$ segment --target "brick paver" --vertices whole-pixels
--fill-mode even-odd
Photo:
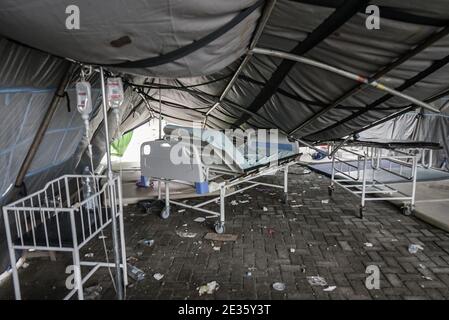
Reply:
[[[329,180],[314,173],[304,175],[300,166],[291,169],[289,205],[280,202],[281,191],[262,187],[246,191],[228,199],[226,233],[238,234],[238,241],[225,243],[204,240],[203,236],[212,230],[214,219],[207,219],[203,224],[192,221],[197,217],[206,215],[189,210],[177,214],[178,208],[172,207],[172,214],[168,220],[162,220],[156,215],[145,215],[135,204],[126,208],[127,254],[134,259],[130,262],[146,272],[146,279],[137,283],[132,280],[127,292],[127,299],[402,299],[449,299],[449,234],[414,218],[401,215],[397,208],[387,203],[379,202],[368,204],[364,219],[356,217],[359,201],[344,190],[337,188],[329,203],[321,203],[325,199],[329,199],[327,192]],[[380,270],[380,290],[368,290],[365,285],[367,265],[377,265]],[[214,280],[221,286],[215,294],[199,296],[196,287]],[[338,287],[332,292],[323,291],[324,287],[309,285],[307,277],[320,275],[329,285]],[[175,230],[186,230],[199,234],[194,238],[180,238]],[[409,253],[408,247],[410,243],[420,244],[425,249],[415,254]],[[277,281],[285,283],[286,289],[280,293],[272,289],[272,284]],[[144,247],[137,243],[143,238],[156,240],[153,247]],[[234,206],[230,204],[231,200],[245,200],[251,197],[250,202]],[[281,183],[282,176],[272,176],[265,179]],[[159,282],[152,277],[157,271],[165,277]],[[108,278],[104,270],[94,281]],[[112,289],[106,291],[104,297],[111,297]],[[29,273],[28,268],[20,273]],[[213,249],[220,246],[219,252]]]

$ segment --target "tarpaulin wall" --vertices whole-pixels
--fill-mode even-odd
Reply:
[[[0,38],[0,199],[0,207],[15,199],[17,193],[14,184],[21,165],[54,95],[58,84],[63,75],[63,60],[50,55],[15,43],[4,38]],[[43,187],[45,183],[61,175],[68,173],[81,172],[84,167],[89,164],[89,159],[85,153],[87,144],[84,134],[84,124],[76,108],[76,93],[74,87],[74,82],[78,77],[79,72],[75,72],[71,81],[66,90],[68,97],[61,99],[59,104],[29,169],[26,174],[24,181],[27,192],[31,193]],[[93,87],[92,94],[94,109],[91,116],[90,130],[93,134],[92,141],[95,155],[94,161],[97,165],[105,153],[105,146],[102,119],[100,90],[98,84],[98,76],[94,75],[90,79]],[[9,262],[7,255],[3,216],[0,220],[0,273]],[[120,110],[120,121],[129,114],[132,104],[133,91],[127,88],[125,102]],[[108,116],[110,127],[110,136],[114,137],[117,132],[116,120],[111,111]],[[131,125],[134,116],[130,115]]]

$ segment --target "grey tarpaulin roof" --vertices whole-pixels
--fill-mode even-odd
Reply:
[[[85,63],[104,65],[106,69],[124,75],[128,86],[127,100],[122,109],[122,132],[130,129],[148,119],[157,107],[157,88],[161,87],[164,117],[170,121],[181,123],[194,120],[203,121],[206,113],[217,101],[241,62],[271,1],[253,0],[185,0],[181,1],[155,0],[122,1],[118,0],[40,0],[0,0],[0,112],[0,196],[14,182],[17,172],[62,74],[61,67],[65,58]],[[278,0],[256,46],[295,53],[368,77],[379,78],[382,83],[425,101],[449,89],[449,2],[445,0],[369,0]],[[410,106],[408,102],[398,98],[392,98],[377,90],[360,86],[353,81],[325,71],[278,58],[254,54],[243,68],[232,88],[221,103],[209,115],[207,124],[215,128],[238,127],[278,127],[296,137],[314,141],[340,137],[362,129]],[[59,106],[25,180],[31,190],[54,176],[80,167],[85,149],[81,120],[74,110],[73,81],[77,80],[75,73],[67,91],[73,106],[69,113],[66,100]],[[380,6],[381,22],[379,31],[365,29],[365,8],[368,3]],[[77,4],[81,12],[81,30],[65,29],[66,6]],[[101,123],[103,117],[98,113],[91,116],[97,158],[103,154]],[[145,83],[145,87],[136,87],[149,97],[150,109],[143,102],[130,85]],[[161,86],[155,78],[161,78]]]
[[[230,76],[239,64],[235,62],[243,55],[255,30],[263,5],[263,1],[135,1],[131,3],[120,1],[44,1],[37,3],[24,0],[3,0],[0,15],[0,29],[5,36],[55,55],[85,62],[107,65],[112,69],[139,75],[174,78],[208,75],[205,79],[184,79],[179,82],[166,81],[178,86],[222,77],[227,71]],[[301,53],[308,57],[369,77],[404,55],[446,26],[449,20],[449,3],[443,0],[421,1],[338,1],[285,1],[277,1],[257,46]],[[246,66],[224,102],[212,112],[211,125],[219,127],[233,125],[269,127],[277,126],[298,136],[314,140],[345,135],[392,113],[393,109],[405,106],[407,102],[399,98],[381,99],[385,94],[372,88],[365,88],[356,92],[316,119],[311,118],[357,85],[353,81],[322,70],[266,56],[255,55]],[[418,98],[424,99],[447,88],[447,60],[430,70],[432,64],[448,55],[449,37],[442,38],[384,74],[381,80],[391,87],[405,86],[401,90]],[[181,119],[202,119],[201,111],[205,111],[217,98],[229,78],[196,88],[194,93],[189,91],[163,90],[167,99],[198,110],[192,111],[167,106],[165,113]],[[381,30],[368,30],[365,26],[365,8],[369,2],[380,6]],[[81,30],[67,30],[65,26],[65,6],[76,3],[81,12]],[[203,44],[187,54],[174,55],[173,62],[167,55],[194,46],[195,42]],[[220,30],[221,34],[210,42],[201,43],[203,39]],[[236,105],[253,111],[264,118],[241,112]],[[430,71],[409,83],[404,83],[423,71]],[[119,45],[110,44],[124,37],[128,39]],[[367,106],[376,109],[367,112],[358,110]]]

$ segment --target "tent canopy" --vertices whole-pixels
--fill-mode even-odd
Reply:
[[[448,88],[449,36],[447,38],[449,18],[449,3],[443,0],[415,1],[304,0],[288,1],[237,0],[227,1],[159,1],[138,0],[131,3],[117,0],[103,1],[42,1],[38,3],[21,0],[4,0],[0,14],[0,28],[4,36],[53,55],[72,59],[80,62],[106,66],[108,70],[130,75],[129,83],[152,82],[151,77],[163,78],[163,113],[174,122],[204,120],[205,114],[215,103],[238,68],[260,26],[262,33],[255,46],[279,50],[305,56],[386,84],[414,97],[424,100],[439,94]],[[215,107],[208,118],[208,124],[213,127],[277,127],[292,135],[314,141],[343,136],[367,126],[411,105],[403,99],[389,96],[384,92],[358,84],[354,81],[329,72],[283,59],[254,54],[244,65],[232,87],[219,105]],[[76,4],[80,10],[80,30],[68,30],[64,24],[68,16],[64,11],[69,4]],[[365,25],[368,15],[364,12],[369,4],[378,5],[380,12],[380,29],[368,30]],[[145,89],[153,97],[157,85]],[[264,26],[264,13],[269,16]]]

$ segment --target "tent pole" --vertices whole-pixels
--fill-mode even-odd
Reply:
[[[64,74],[59,83],[56,91],[53,97],[45,115],[38,129],[30,146],[27,154],[19,170],[15,183],[15,187],[22,187],[25,176],[36,154],[48,128],[58,106],[60,101],[64,95],[64,92],[72,74],[73,66],[70,62],[65,62],[63,67],[64,71]]]
[[[207,122],[209,114],[217,108],[224,99],[230,90],[233,86],[242,70],[246,66],[250,59],[251,55],[251,51],[256,45],[270,16],[273,9],[276,3],[276,0],[269,0],[266,5],[262,14],[261,20],[258,25],[253,38],[251,42],[249,47],[249,51],[246,53],[245,57],[235,72],[233,76],[229,82],[226,86],[219,98],[218,102],[217,102],[206,112],[204,120],[204,127],[206,127]]]
[[[117,300],[123,300],[123,288],[122,275],[120,263],[119,245],[118,241],[117,216],[117,209],[114,184],[113,183],[113,176],[111,160],[110,144],[108,122],[108,117],[105,85],[104,72],[103,67],[100,67],[100,74],[101,82],[103,115],[104,119],[105,137],[107,161],[107,169],[108,185],[110,197],[111,205],[111,211],[112,219],[111,217],[113,249],[115,268],[115,281],[117,293]],[[123,260],[123,264],[127,263]],[[121,183],[119,178],[119,183]]]
[[[429,47],[436,42],[443,38],[449,34],[449,25],[440,31],[432,35],[421,43],[395,60],[389,64],[383,67],[369,78],[372,80],[376,80],[380,78],[403,63],[407,61]],[[322,116],[326,113],[331,110],[337,106],[342,102],[357,93],[364,85],[360,83],[348,91],[347,91],[336,99],[329,105],[303,122],[290,132],[293,134],[298,131],[307,126],[314,121]]]
[[[435,108],[429,104],[403,93],[394,89],[388,87],[376,81],[372,81],[369,79],[360,75],[355,74],[336,67],[301,56],[281,51],[268,49],[258,48],[254,48],[252,51],[253,53],[266,55],[291,60],[308,65],[332,72],[339,75],[365,84],[375,88],[379,90],[384,91],[391,95],[404,99],[412,103],[434,112],[439,113],[439,110]]]
[[[161,82],[159,77],[159,90],[158,88],[159,94],[159,140],[163,139],[162,138],[162,114],[161,97]]]

